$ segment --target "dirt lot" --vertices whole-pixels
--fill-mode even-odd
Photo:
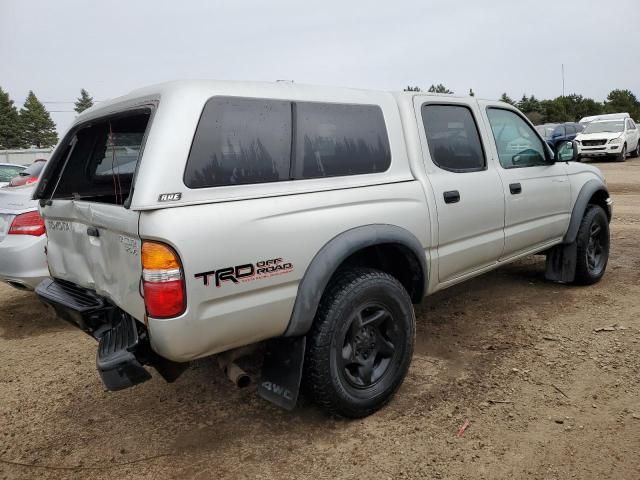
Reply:
[[[186,478],[190,479],[281,478],[329,478],[640,479],[640,159],[621,164],[602,164],[616,203],[610,266],[602,283],[583,289],[544,282],[542,256],[527,259],[429,298],[417,308],[418,332],[416,351],[408,379],[392,403],[379,413],[359,422],[328,419],[305,401],[294,413],[283,412],[257,398],[254,387],[236,391],[211,360],[198,362],[174,384],[168,385],[158,377],[135,388],[116,393],[105,392],[95,370],[95,342],[50,315],[31,294],[0,286],[0,478]],[[471,424],[461,438],[455,434],[467,418]],[[594,329],[615,324],[615,328],[599,332]]]

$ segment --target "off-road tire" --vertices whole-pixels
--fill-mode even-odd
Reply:
[[[415,317],[411,299],[402,284],[393,276],[377,270],[365,268],[351,268],[337,272],[323,295],[312,327],[307,337],[307,348],[304,365],[303,388],[307,396],[330,415],[349,418],[360,418],[370,415],[388,403],[403,382],[412,358],[415,334]],[[363,381],[361,386],[354,384],[363,366],[345,359],[363,351],[359,342],[363,338],[376,338],[375,344],[384,344],[385,356],[391,344],[394,352],[384,359],[373,346],[376,353],[369,356],[374,365],[377,358],[381,359],[376,370],[365,376],[372,382],[377,371],[379,376],[370,386]],[[362,319],[377,318],[376,309],[387,312],[384,323],[380,325],[378,333],[383,336],[383,340],[362,330],[370,327],[374,322],[368,323]],[[364,325],[361,330],[355,325]],[[360,331],[361,336],[354,334]],[[374,312],[373,316],[367,312]]]
[[[590,285],[596,283],[601,279],[605,272],[608,261],[609,254],[610,240],[609,225],[606,213],[603,208],[597,205],[589,205],[585,213],[578,231],[576,240],[577,244],[577,258],[575,278],[574,283],[580,285]],[[594,230],[599,228],[597,241],[599,248],[593,244]],[[597,259],[593,259],[594,251],[594,247],[597,254]]]

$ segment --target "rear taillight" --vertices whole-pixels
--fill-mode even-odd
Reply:
[[[25,235],[40,236],[46,233],[45,225],[44,221],[37,211],[17,215],[14,219],[7,234],[14,235]]]
[[[143,284],[145,306],[149,316],[155,318],[168,318],[178,316],[184,312],[186,308],[185,283],[180,260],[176,252],[170,247],[159,242],[143,241],[142,250]]]
[[[36,176],[22,176],[20,175],[15,177],[10,181],[9,186],[14,187],[27,185],[36,183],[38,181],[38,177]]]

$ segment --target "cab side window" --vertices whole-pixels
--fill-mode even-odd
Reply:
[[[636,128],[636,127],[635,123],[631,120],[630,119],[626,122],[628,123],[627,129],[630,130],[635,130]]]
[[[424,104],[422,108],[422,116],[429,149],[432,160],[439,167],[445,170],[456,172],[468,172],[486,169],[486,161],[477,126],[470,109],[465,106],[457,105],[442,105]]]
[[[502,167],[507,169],[547,165],[547,151],[542,141],[531,127],[519,115],[512,111],[498,108],[488,108],[487,113],[492,132],[495,140],[500,163]]]

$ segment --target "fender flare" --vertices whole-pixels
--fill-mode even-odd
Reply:
[[[428,271],[424,248],[418,239],[410,232],[400,227],[387,224],[373,224],[354,228],[339,234],[324,245],[315,256],[307,268],[299,286],[290,320],[284,336],[296,336],[305,335],[311,327],[315,314],[323,293],[331,277],[344,260],[354,253],[364,248],[376,245],[387,244],[393,244],[400,245],[409,249],[421,264],[423,283],[420,287],[423,296],[426,288]]]
[[[592,178],[583,185],[579,193],[573,208],[568,229],[564,239],[564,244],[570,244],[575,242],[580,225],[585,212],[591,198],[597,191],[604,191],[609,196],[608,190],[605,184],[601,181]]]

